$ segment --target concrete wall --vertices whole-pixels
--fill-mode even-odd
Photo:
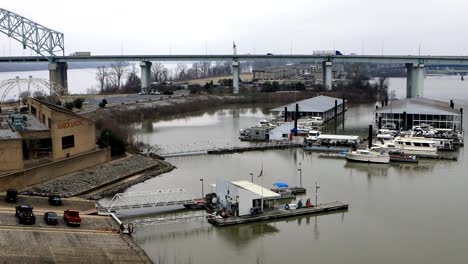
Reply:
[[[76,117],[66,114],[58,112],[53,112],[52,124],[51,131],[53,160],[56,160],[64,158],[68,156],[72,156],[94,150],[96,147],[95,123],[84,118]],[[62,148],[62,137],[69,136],[74,135],[74,147],[65,149]]]
[[[23,161],[22,142],[20,137],[16,139],[9,139],[1,140],[0,149],[0,171],[20,170],[23,169]],[[0,187],[1,189],[1,184]]]
[[[96,143],[95,125],[93,121],[83,117],[74,113],[69,113],[65,110],[58,110],[42,104],[34,99],[28,98],[28,102],[30,113],[33,106],[36,110],[36,118],[50,129],[50,136],[52,140],[52,159],[57,160],[91,151],[96,149]],[[74,135],[74,147],[65,149],[62,148],[62,137],[69,136]]]
[[[22,189],[37,184],[83,169],[101,164],[111,160],[110,152],[110,148],[96,150],[70,158],[57,161],[37,167],[3,175],[0,176],[0,191],[4,191],[10,188]]]

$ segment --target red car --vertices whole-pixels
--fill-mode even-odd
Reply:
[[[79,215],[79,211],[75,209],[68,209],[64,211],[63,220],[69,225],[71,225],[80,226],[81,222],[81,219]]]

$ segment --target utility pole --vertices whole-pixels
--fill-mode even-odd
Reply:
[[[253,173],[251,172],[250,171],[251,181],[253,184]]]

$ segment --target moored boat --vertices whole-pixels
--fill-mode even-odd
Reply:
[[[353,151],[345,153],[346,159],[349,161],[357,162],[376,163],[381,163],[386,164],[390,162],[390,157],[387,153],[383,152],[379,152],[371,149],[371,150],[365,149],[367,150],[361,150]]]

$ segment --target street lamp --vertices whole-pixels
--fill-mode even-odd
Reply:
[[[300,187],[302,187],[302,165],[303,164],[299,163],[299,168],[298,169],[300,176]]]
[[[203,183],[203,179],[204,178],[200,179],[201,184],[202,196],[202,200],[204,197],[204,188]]]

